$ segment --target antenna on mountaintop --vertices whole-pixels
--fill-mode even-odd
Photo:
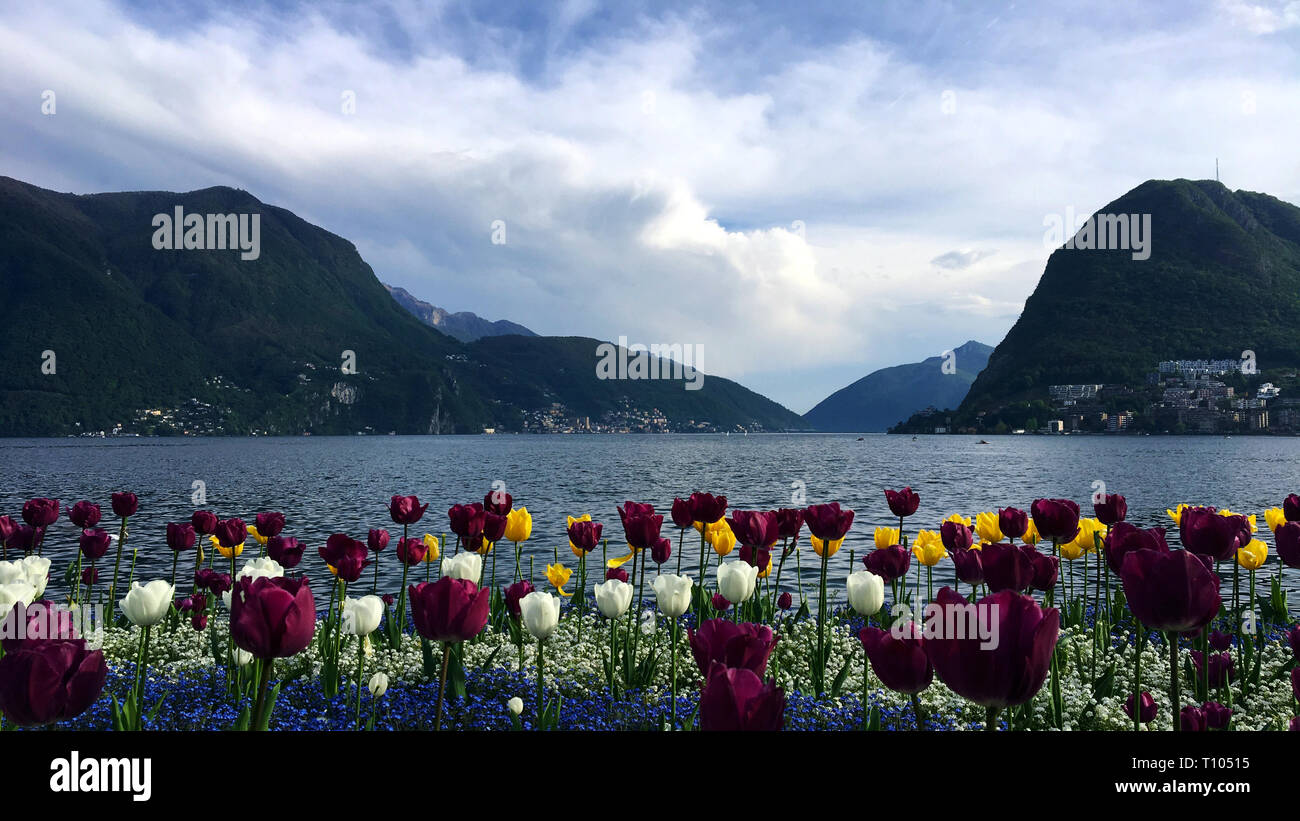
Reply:
[[[1217,156],[1216,158],[1216,182],[1220,182],[1219,171],[1219,162]]]

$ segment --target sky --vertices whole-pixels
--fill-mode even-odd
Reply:
[[[449,310],[520,322],[539,333],[695,346],[705,371],[737,380],[800,413],[871,370],[940,354],[970,339],[996,345],[1014,322],[1051,252],[1045,221],[1053,214],[1094,212],[1149,178],[1214,178],[1216,157],[1224,184],[1300,203],[1300,0],[1115,3],[1051,2],[619,2],[394,2],[370,3],[15,3],[0,5],[0,173],[59,191],[189,190],[221,184],[238,187],[353,241],[379,278]],[[42,113],[46,91],[54,92],[55,111]]]

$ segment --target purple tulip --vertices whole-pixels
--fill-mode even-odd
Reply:
[[[513,496],[507,492],[498,489],[490,491],[484,496],[483,503],[483,507],[485,511],[501,516],[506,516],[513,508]]]
[[[408,566],[414,566],[422,562],[427,552],[427,548],[422,538],[411,537],[407,539],[399,539],[396,550],[396,554],[399,561]]]
[[[984,583],[985,579],[982,561],[982,551],[969,548],[957,548],[952,551],[951,555],[954,565],[957,578],[962,582],[973,585]]]
[[[1007,539],[1012,540],[1020,537],[1027,533],[1029,517],[1027,512],[1016,508],[1003,508],[998,510],[999,530]]]
[[[1208,701],[1202,707],[1208,729],[1217,730],[1227,729],[1233,714],[1233,709],[1214,701]]]
[[[962,523],[950,521],[944,521],[940,526],[940,534],[941,540],[946,549],[951,552],[971,548],[974,544],[974,534],[970,527]]]
[[[395,495],[391,498],[389,511],[392,519],[396,524],[405,525],[415,524],[421,519],[428,505],[421,506],[417,496],[413,495],[407,496],[399,496]]]
[[[14,533],[18,526],[11,516],[0,516],[0,542],[7,543],[11,535]]]
[[[689,501],[687,499],[675,498],[671,508],[671,519],[675,527],[683,530],[692,526],[694,521],[692,515]]]
[[[57,499],[39,497],[31,499],[24,503],[22,510],[22,518],[30,526],[34,528],[45,528],[57,521],[59,517],[60,504]]]
[[[521,610],[520,603],[524,597],[535,591],[533,584],[527,579],[513,583],[505,589],[504,596],[507,609],[511,616],[517,619],[521,617]]]
[[[300,564],[304,554],[304,546],[294,537],[275,536],[268,539],[267,548],[268,556],[286,569],[292,569]]]
[[[335,533],[328,538],[325,545],[317,549],[318,553],[327,564],[334,568],[339,578],[349,583],[357,581],[365,567],[369,564],[369,553],[366,545],[341,533]]]
[[[776,511],[736,511],[727,520],[739,544],[763,548],[771,547],[780,537]]]
[[[247,535],[247,527],[241,518],[231,518],[219,522],[216,527],[214,533],[220,545],[227,548],[232,548],[245,542]]]
[[[1059,557],[1050,556],[1039,553],[1035,550],[1032,561],[1033,571],[1033,577],[1031,583],[1032,588],[1039,591],[1048,592],[1054,589],[1059,577]]]
[[[1210,648],[1216,651],[1221,652],[1228,651],[1232,645],[1233,638],[1230,634],[1224,633],[1216,629],[1211,631],[1209,639]]]
[[[1140,715],[1138,719],[1143,725],[1152,722],[1157,716],[1157,705],[1154,699],[1148,691],[1141,692],[1141,702]],[[1134,706],[1134,696],[1130,695],[1123,709],[1132,719]]]
[[[629,583],[629,575],[627,571],[620,567],[621,568],[607,568],[605,575],[606,580],[616,579],[625,583]]]
[[[782,592],[778,598],[778,608],[783,611],[788,610],[792,607],[792,595],[788,592]]]
[[[1243,529],[1249,542],[1249,523],[1246,517],[1238,515],[1222,516],[1212,508],[1206,507],[1186,508],[1180,516],[1180,538],[1184,547],[1195,554],[1212,557],[1215,561],[1222,561],[1234,557],[1239,546],[1247,542],[1240,541]]]
[[[85,499],[74,504],[68,511],[68,518],[80,529],[95,528],[101,519],[101,508]]]
[[[206,628],[208,621],[208,617],[206,613],[199,612],[192,615],[190,622],[192,629],[198,632],[202,631]]]
[[[307,578],[271,577],[245,578],[239,579],[232,591],[230,610],[230,633],[234,644],[260,659],[288,658],[306,649],[310,644],[315,631],[315,603]]]
[[[89,586],[98,582],[99,576],[98,569],[94,567],[86,567],[82,569],[81,578],[81,584],[85,586]]]
[[[568,529],[568,536],[571,543],[576,549],[581,551],[585,554],[593,551],[595,547],[599,545],[602,537],[603,525],[597,522],[587,521],[575,521]]]
[[[651,547],[651,556],[652,560],[657,566],[666,563],[670,558],[672,551],[671,541],[666,538],[661,538]]]
[[[107,667],[101,650],[88,651],[84,640],[76,638],[4,640],[4,656],[0,660],[0,711],[8,721],[20,726],[40,726],[76,717],[89,708],[99,698],[106,680]]]
[[[261,536],[268,538],[277,536],[282,532],[285,525],[285,518],[283,514],[279,512],[262,512],[255,515],[255,525],[258,532]]]
[[[1300,567],[1300,522],[1294,521],[1289,521],[1277,528],[1274,534],[1278,554],[1281,561],[1289,567]]]
[[[232,589],[232,581],[229,574],[221,573],[209,568],[202,568],[195,572],[195,589],[209,591],[215,596],[219,596]]]
[[[712,594],[711,601],[711,605],[714,610],[718,612],[727,612],[732,604],[719,592]]]
[[[135,493],[131,492],[116,492],[111,495],[111,507],[115,514],[120,518],[126,518],[135,514],[138,509],[138,499]]]
[[[804,521],[807,525],[810,532],[823,542],[834,541],[844,538],[852,524],[854,516],[854,510],[842,509],[838,501],[826,504],[813,505],[804,510]]]
[[[783,690],[770,681],[765,682],[747,668],[731,669],[715,662],[709,672],[699,703],[699,720],[701,729],[707,731],[776,731],[782,729],[785,698]]]
[[[214,534],[219,521],[217,516],[213,512],[200,510],[193,513],[191,519],[191,523],[197,534],[206,535],[210,535]]]
[[[972,606],[951,588],[943,587],[934,601],[943,608],[963,608],[957,612],[968,613],[972,607],[981,625],[987,625],[999,638],[995,647],[985,648],[978,630],[958,631],[958,635],[946,636],[941,629],[936,636],[926,636],[924,647],[940,679],[958,694],[985,707],[998,709],[1025,703],[1037,693],[1046,679],[1059,632],[1059,611],[1054,608],[1042,609],[1031,597],[1009,590],[993,593]]]
[[[451,507],[448,512],[450,530],[460,538],[462,544],[474,548],[481,542],[485,510],[482,504],[476,502],[469,504],[458,504]]]
[[[1124,557],[1135,550],[1154,550],[1158,552],[1167,553],[1170,549],[1165,538],[1166,530],[1161,527],[1146,529],[1140,529],[1127,522],[1120,522],[1113,527],[1103,543],[1103,552],[1110,570],[1117,575],[1121,572]]]
[[[498,514],[485,510],[482,521],[482,539],[494,544],[503,538],[508,522],[507,515]],[[473,547],[478,547],[477,543]]]
[[[1127,504],[1124,496],[1117,494],[1105,494],[1093,504],[1095,517],[1103,524],[1109,527],[1125,520],[1127,512]]]
[[[1167,632],[1185,632],[1202,628],[1217,615],[1221,604],[1218,578],[1190,552],[1185,550],[1165,553],[1154,550],[1137,550],[1126,555],[1120,573],[1129,607],[1141,623],[1151,629]]]
[[[369,529],[367,539],[367,546],[370,551],[376,553],[380,552],[386,548],[390,541],[391,536],[386,529]]]
[[[1286,635],[1289,643],[1292,649],[1293,654],[1297,660],[1300,660],[1300,624],[1296,624]]]
[[[1190,653],[1197,681],[1208,680],[1209,687],[1216,689],[1224,686],[1235,679],[1235,673],[1234,664],[1230,653],[1224,652],[1211,654],[1209,660],[1208,677],[1204,668],[1204,654],[1198,650]]]
[[[624,530],[627,543],[636,550],[649,550],[658,542],[663,521],[663,516],[655,513],[652,505],[628,501],[618,510]]]
[[[933,679],[934,669],[924,648],[924,642],[914,621],[904,621],[902,625],[903,637],[895,638],[892,632],[868,625],[859,632],[859,638],[873,669],[884,684],[893,691],[910,695],[920,692],[929,686]]]
[[[796,539],[803,525],[803,509],[781,508],[776,511],[778,523],[778,531],[781,539]]]
[[[909,570],[912,556],[911,552],[900,545],[874,549],[861,559],[867,570],[880,577],[887,583],[891,583],[897,579],[905,576]]]
[[[433,583],[421,583],[409,587],[412,617],[416,630],[425,639],[450,643],[465,641],[479,634],[487,623],[490,604],[490,588],[480,588],[472,581],[444,577]]]
[[[195,531],[192,525],[188,523],[167,523],[166,528],[166,541],[169,548],[177,553],[194,548],[196,539]]]
[[[25,553],[31,551],[41,540],[43,536],[43,528],[37,528],[26,525],[17,525],[5,540],[5,546],[9,549],[18,550]]]
[[[903,518],[913,515],[919,507],[920,498],[909,486],[898,491],[886,489],[884,493],[889,508],[895,517]]]
[[[1283,503],[1284,518],[1288,521],[1300,521],[1300,496],[1295,494],[1291,494],[1286,497]]]
[[[1035,571],[1035,559],[1039,554],[1033,547],[1004,543],[985,545],[979,552],[985,581],[991,592],[995,593],[1006,590],[1021,592],[1029,589],[1034,581]]]
[[[93,562],[103,557],[107,552],[111,543],[111,535],[103,529],[95,528],[83,530],[79,540],[79,546],[84,556]]]
[[[693,521],[705,524],[714,524],[723,518],[728,505],[727,496],[715,496],[711,493],[697,492],[692,494],[688,499],[691,517]],[[653,514],[653,508],[649,511]]]
[[[1205,711],[1201,708],[1193,706],[1188,706],[1183,708],[1180,714],[1180,727],[1182,731],[1201,732],[1207,730],[1207,724]]]
[[[706,676],[713,663],[720,663],[728,668],[739,668],[748,670],[760,677],[764,675],[770,656],[780,638],[768,627],[760,624],[746,623],[737,624],[723,619],[710,619],[703,622],[698,631],[688,629],[688,638],[691,649],[702,676]]]
[[[1058,543],[1070,542],[1077,537],[1079,526],[1079,507],[1074,501],[1063,499],[1037,499],[1031,506],[1031,514],[1036,528],[1041,538]]]

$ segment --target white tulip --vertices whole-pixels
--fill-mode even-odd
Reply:
[[[600,613],[608,619],[616,619],[622,616],[628,609],[631,603],[633,591],[632,585],[616,578],[607,580],[600,584],[595,585],[594,590],[597,607]]]
[[[235,661],[237,666],[244,667],[252,663],[253,657],[251,653],[240,648],[236,648],[235,655]]]
[[[443,559],[441,569],[444,577],[471,581],[477,583],[482,574],[482,558],[479,554],[471,552],[463,552]]]
[[[717,572],[717,579],[719,591],[727,601],[736,604],[744,602],[753,594],[756,584],[757,575],[759,568],[746,562],[737,560],[719,565]]]
[[[369,595],[357,599],[349,598],[344,601],[342,619],[342,630],[345,634],[359,636],[367,636],[378,628],[384,611],[384,602],[379,596]]]
[[[653,585],[659,609],[670,618],[676,618],[682,615],[690,608],[691,600],[691,592],[693,584],[691,578],[685,575],[661,574],[655,578]]]
[[[525,596],[520,602],[521,619],[531,635],[538,640],[545,640],[554,633],[558,625],[560,609],[560,599],[552,594],[536,591]]]
[[[884,583],[882,577],[865,570],[860,570],[849,575],[846,580],[847,593],[849,604],[859,615],[868,616],[874,615],[882,608],[884,601]]]
[[[149,627],[161,622],[171,608],[175,591],[174,586],[165,580],[153,580],[142,586],[139,582],[132,582],[131,588],[119,604],[122,612],[131,623],[140,627]]]
[[[507,707],[510,712],[516,716],[522,715],[524,704],[520,697],[513,697],[507,701]]]
[[[285,570],[279,563],[268,557],[255,557],[246,562],[234,579],[234,585],[238,584],[239,579],[246,578],[254,579],[261,578],[277,578],[285,576]],[[232,591],[227,591],[222,594],[222,600],[226,608],[230,607]]]
[[[0,585],[7,584],[18,581],[25,581],[33,587],[35,591],[34,599],[40,598],[43,594],[49,579],[50,559],[40,556],[32,555],[19,560],[0,562]]]
[[[5,619],[17,604],[29,605],[36,600],[36,590],[26,579],[17,579],[0,584],[0,620]]]
[[[389,685],[389,678],[384,672],[377,672],[369,680],[368,687],[370,694],[375,698],[379,698],[385,695]]]

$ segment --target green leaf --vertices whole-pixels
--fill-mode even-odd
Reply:
[[[851,658],[846,658],[844,663],[834,679],[831,690],[832,697],[839,697],[841,689],[848,676]]]

